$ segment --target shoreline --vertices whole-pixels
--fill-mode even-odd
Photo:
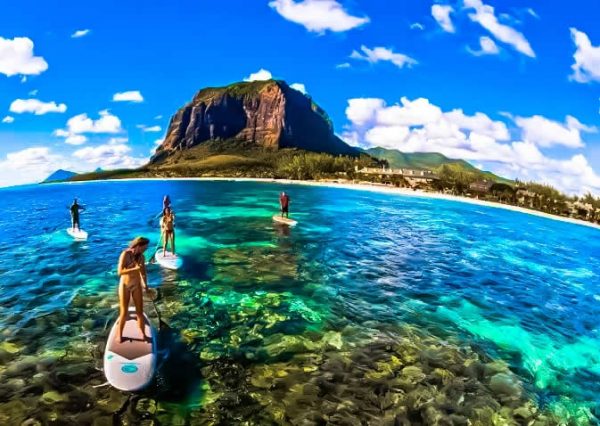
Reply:
[[[264,178],[206,177],[177,177],[165,178],[139,178],[105,179],[65,182],[47,183],[51,184],[80,184],[92,182],[115,182],[124,181],[128,182],[139,181],[223,181],[246,182],[256,182],[325,187],[337,188],[395,195],[401,195],[413,197],[436,199],[463,203],[493,208],[497,208],[544,218],[578,225],[600,230],[600,225],[579,219],[555,215],[522,207],[466,197],[426,191],[380,185],[369,183],[343,183],[332,181],[315,181],[284,179]]]

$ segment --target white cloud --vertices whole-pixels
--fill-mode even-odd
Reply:
[[[90,30],[88,29],[84,29],[82,30],[78,30],[74,32],[71,36],[71,38],[80,38],[85,36],[90,33]]]
[[[249,82],[254,81],[263,81],[272,79],[272,75],[270,71],[261,68],[260,70],[254,73],[252,73],[247,77],[243,80]]]
[[[37,95],[39,91],[36,89],[32,90],[28,93],[31,96],[35,96]]]
[[[156,125],[148,127],[147,127],[143,125],[141,126],[137,126],[140,128],[145,132],[159,132],[163,129],[160,126]]]
[[[385,106],[385,102],[381,99],[375,98],[356,98],[348,100],[348,106],[345,111],[348,119],[354,124],[359,126],[363,126],[374,120],[377,112]]]
[[[12,123],[14,122],[14,118],[11,116],[5,116],[2,120],[1,122],[7,124]]]
[[[535,18],[538,19],[540,19],[540,17],[537,13],[533,8],[528,8],[526,12]]]
[[[113,145],[123,144],[128,142],[128,138],[124,137],[113,137],[109,139],[108,144]]]
[[[417,22],[410,24],[410,29],[413,30],[419,30],[421,31],[425,29],[424,25],[418,22]]]
[[[140,91],[134,90],[136,91],[130,91],[115,93],[112,100],[115,102],[131,102],[136,103],[143,102],[144,99]]]
[[[347,62],[343,63],[341,63],[336,65],[336,68],[339,69],[350,68],[351,66],[351,64]]]
[[[589,127],[582,124],[575,118],[571,116],[567,116],[564,124],[551,120],[539,115],[535,115],[531,117],[516,117],[515,122],[522,130],[522,139],[542,147],[549,147],[559,145],[571,148],[580,148],[584,146],[581,136],[581,131],[589,133],[597,131],[594,127]]]
[[[375,63],[383,61],[390,62],[399,68],[410,67],[418,63],[415,59],[403,54],[394,52],[390,49],[383,47],[377,47],[370,49],[363,45],[361,48],[362,53],[355,50],[350,56],[351,58],[366,61],[370,63]]]
[[[561,159],[547,157],[537,146],[561,144],[575,146],[580,139],[575,133],[596,131],[595,127],[585,126],[573,117],[567,117],[564,124],[554,122],[539,116],[534,120],[515,118],[525,127],[520,129],[520,139],[513,140],[505,122],[493,120],[481,111],[469,116],[460,109],[445,111],[424,98],[412,100],[402,98],[400,104],[389,106],[380,98],[358,98],[349,100],[346,115],[350,123],[345,128],[342,138],[353,146],[371,147],[378,146],[408,152],[439,152],[451,158],[458,158],[470,161],[487,163],[492,170],[510,177],[547,183],[569,193],[581,193],[589,191],[600,195],[600,178],[581,154]]]
[[[100,119],[95,120],[91,119],[85,113],[74,116],[67,121],[67,127],[69,132],[74,134],[91,133],[118,133],[122,131],[120,119],[106,110],[104,110],[99,112]]]
[[[431,13],[433,17],[442,28],[445,32],[454,33],[455,29],[449,14],[455,10],[450,5],[446,5],[434,4],[431,8]]]
[[[53,101],[49,102],[44,102],[37,99],[16,99],[11,104],[9,108],[11,112],[19,114],[26,113],[32,113],[36,115],[43,115],[49,113],[62,113],[66,112],[67,108],[66,104],[63,103],[59,104]]]
[[[405,126],[380,126],[369,129],[365,134],[365,140],[372,145],[387,148],[395,148],[404,142],[410,133],[410,129]]]
[[[589,38],[586,33],[579,31],[574,28],[570,29],[572,39],[576,47],[576,50],[573,57],[575,62],[571,67],[574,73],[569,77],[573,80],[582,83],[594,81],[600,81],[600,46],[593,46]]]
[[[27,76],[23,75],[20,80],[21,83],[26,83],[27,81]]]
[[[269,6],[274,9],[285,19],[303,26],[309,31],[323,34],[328,30],[334,32],[344,32],[363,25],[369,22],[368,16],[361,17],[353,16],[348,13],[338,1],[334,0],[305,0],[297,2],[293,0],[274,0],[269,2]]]
[[[376,112],[376,120],[379,125],[388,126],[396,125],[407,126],[411,126],[422,125],[436,121],[441,117],[442,113],[440,108],[431,104],[426,98],[419,98],[413,101],[403,97],[401,100],[401,105],[394,105],[389,107],[381,108]]]
[[[482,36],[479,40],[480,44],[480,50],[474,50],[468,49],[470,53],[476,56],[489,55],[493,55],[498,54],[500,50],[496,44],[491,38],[486,36]]]
[[[304,94],[308,93],[307,92],[304,84],[300,83],[294,83],[290,85],[290,87]]]
[[[141,157],[133,157],[130,155],[131,147],[125,144],[105,144],[94,147],[88,147],[82,148],[74,152],[72,156],[84,163],[90,168],[95,168],[99,167],[105,170],[124,168],[135,168],[147,163],[147,158]]]
[[[470,9],[474,9],[475,13],[469,13],[469,16],[472,21],[478,23],[489,32],[498,40],[511,46],[520,52],[530,57],[535,57],[535,54],[529,43],[522,33],[519,32],[507,25],[500,23],[495,15],[493,6],[483,4],[481,0],[464,0],[464,6]]]
[[[497,140],[505,141],[510,139],[510,133],[505,123],[500,121],[495,121],[491,119],[484,113],[478,112],[471,116],[466,115],[461,109],[455,109],[449,112],[444,113],[444,117],[456,125],[461,129],[469,130],[481,135],[493,138]]]
[[[85,113],[74,116],[67,120],[67,129],[58,129],[53,132],[54,136],[64,137],[67,144],[78,145],[85,143],[88,139],[82,134],[87,134],[91,133],[98,134],[112,134],[122,132],[121,121],[117,116],[113,115],[107,110],[99,111],[99,118],[96,120],[91,119]]]
[[[163,117],[162,115],[158,115],[154,117],[154,119],[159,120],[163,118]]]
[[[15,75],[37,75],[47,70],[48,65],[43,57],[35,56],[33,52],[34,46],[33,42],[29,38],[23,37],[17,37],[11,40],[0,37],[0,73],[4,74],[9,77]]]
[[[71,145],[80,145],[84,144],[88,140],[86,136],[75,134],[67,134],[66,136],[65,143]]]
[[[49,148],[45,147],[32,147],[16,152],[8,153],[4,160],[0,160],[0,187],[13,185],[17,185],[42,181],[51,173],[60,167],[62,157],[51,153]]]

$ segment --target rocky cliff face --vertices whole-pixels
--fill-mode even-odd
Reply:
[[[151,159],[151,163],[159,163],[176,151],[188,149],[207,141],[232,141],[248,142],[258,146],[271,149],[296,148],[318,152],[357,155],[357,151],[335,136],[331,123],[326,113],[307,96],[289,87],[285,82],[270,80],[265,81],[237,83],[223,88],[206,88],[197,93],[192,101],[177,111],[172,118],[164,141]]]

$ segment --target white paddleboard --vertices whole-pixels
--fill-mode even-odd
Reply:
[[[81,230],[82,229],[77,230],[73,228],[67,228],[67,233],[74,239],[78,241],[82,241],[87,240],[88,236],[88,232]]]
[[[118,319],[114,324],[109,335],[104,356],[104,372],[108,382],[114,387],[123,391],[138,391],[147,386],[152,380],[155,373],[157,357],[156,333],[145,313],[144,316],[146,336],[150,337],[150,341],[142,341],[142,334],[137,323],[137,316],[134,308],[130,306],[126,319],[123,335],[125,339],[122,343],[117,340],[118,328]]]
[[[297,225],[298,222],[294,220],[284,217],[278,214],[273,216],[273,220],[278,223],[284,224],[289,226],[293,226]]]
[[[167,269],[175,270],[180,268],[183,263],[183,259],[177,255],[173,255],[172,253],[167,251],[166,256],[163,252],[163,249],[159,249],[155,254],[155,258],[158,264]]]

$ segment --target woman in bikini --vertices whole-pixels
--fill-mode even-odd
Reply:
[[[142,292],[148,290],[144,253],[148,247],[149,239],[142,237],[137,237],[130,243],[129,247],[121,253],[118,264],[118,275],[120,276],[119,291],[120,310],[119,321],[119,331],[117,337],[123,343],[123,337],[122,335],[126,320],[130,299],[133,298],[138,324],[143,336],[144,340],[148,340],[145,330],[143,311],[143,296]]]
[[[163,255],[166,257],[167,253],[166,249],[170,239],[171,245],[171,251],[174,256],[175,254],[175,237],[174,224],[175,216],[171,208],[169,207],[164,209],[163,216],[161,220],[161,226],[163,238]]]

